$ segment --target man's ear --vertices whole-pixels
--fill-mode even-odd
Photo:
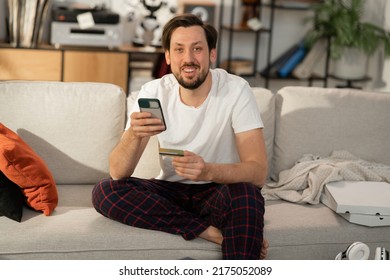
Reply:
[[[165,50],[165,58],[167,65],[170,65],[170,55],[169,50]]]
[[[217,51],[214,47],[214,49],[211,49],[210,54],[210,59],[211,63],[212,63],[216,62],[217,56]]]

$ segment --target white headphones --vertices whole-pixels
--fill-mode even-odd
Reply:
[[[368,260],[370,254],[370,250],[368,246],[365,244],[361,242],[354,242],[343,252],[338,253],[335,259],[336,260]],[[375,260],[389,260],[389,251],[382,247],[377,247],[375,253]]]
[[[338,260],[366,260],[368,259],[370,254],[370,250],[368,246],[365,244],[361,242],[354,242],[343,252],[341,252],[337,255],[335,259]]]
[[[389,260],[390,258],[390,256],[389,251],[388,251],[383,247],[377,247],[376,249],[375,256],[375,260]]]

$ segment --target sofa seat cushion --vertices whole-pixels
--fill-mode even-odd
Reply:
[[[368,227],[351,223],[346,220],[322,204],[313,205],[292,203],[280,200],[266,202],[265,223],[265,235],[270,244],[270,248],[269,259],[273,259],[273,256],[277,256],[276,259],[305,259],[309,260],[328,259],[334,259],[339,252],[343,251],[352,243],[358,241],[365,243],[371,248],[370,259],[374,259],[375,248],[380,246],[390,248],[390,226],[380,227]]]
[[[185,258],[202,259],[221,259],[220,246],[199,238],[191,241],[186,241],[180,236],[157,231],[147,230],[131,227],[109,219],[102,216],[96,212],[91,203],[91,197],[92,185],[58,185],[58,191],[60,198],[59,204],[51,216],[47,217],[25,208],[21,224],[4,217],[0,217],[0,231],[14,233],[5,236],[0,253],[0,259],[180,259]],[[314,205],[300,205],[279,200],[266,202],[265,223],[265,236],[269,241],[270,245],[268,259],[334,259],[336,255],[350,244],[356,241],[364,242],[370,247],[372,259],[376,246],[390,247],[390,227],[376,227],[372,228],[350,223],[322,204]]]
[[[92,185],[58,185],[59,204],[51,216],[46,217],[28,209],[24,209],[23,220],[19,223],[0,216],[0,232],[12,232],[12,234],[4,236],[0,253],[0,259],[177,259],[190,257],[196,259],[216,259],[221,258],[220,246],[214,244],[201,239],[196,239],[192,241],[186,241],[180,236],[156,231],[134,228],[106,218],[96,212],[91,203],[91,197]]]

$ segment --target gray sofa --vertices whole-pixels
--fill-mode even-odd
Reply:
[[[59,202],[53,214],[48,217],[25,207],[21,223],[0,216],[0,232],[4,233],[0,241],[0,259],[180,259],[184,258],[203,259],[221,259],[220,247],[199,238],[188,242],[176,235],[130,227],[103,217],[94,210],[91,203],[91,190],[94,184],[108,175],[108,154],[120,138],[125,125],[127,108],[135,101],[136,92],[127,98],[121,89],[112,84],[10,81],[0,83],[0,122],[20,135],[46,163],[56,180]],[[281,170],[291,168],[302,155],[309,153],[327,156],[334,150],[345,149],[364,159],[390,165],[390,94],[350,90],[295,87],[286,87],[275,93],[259,88],[253,88],[262,113],[271,177],[276,179]],[[360,241],[370,245],[372,259],[376,245],[390,248],[390,227],[368,227],[350,223],[320,203],[316,205],[302,205],[280,200],[266,202],[265,234],[270,244],[268,259],[332,259],[352,242]],[[158,173],[157,140],[152,138],[135,172],[135,176],[150,178]]]

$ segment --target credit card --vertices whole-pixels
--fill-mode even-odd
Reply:
[[[171,156],[184,156],[184,151],[182,150],[173,149],[159,148],[159,153],[160,155]]]

